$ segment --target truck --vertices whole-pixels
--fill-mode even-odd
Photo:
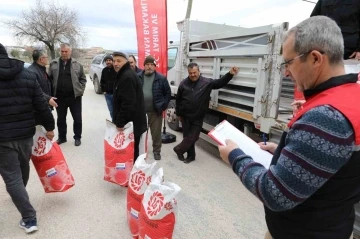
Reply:
[[[211,143],[216,143],[206,135],[212,128],[225,119],[231,123],[253,139],[258,139],[264,134],[271,141],[278,142],[283,131],[287,126],[288,121],[292,114],[291,102],[293,101],[294,89],[294,84],[291,80],[284,77],[280,69],[280,65],[283,61],[282,54],[282,39],[289,26],[287,22],[251,28],[247,28],[197,21],[186,19],[178,23],[178,28],[181,33],[179,42],[170,42],[168,50],[168,73],[167,77],[172,91],[172,99],[167,110],[167,121],[170,128],[177,131],[182,127],[176,115],[176,103],[175,99],[178,87],[181,81],[187,77],[187,65],[191,62],[197,62],[200,72],[203,76],[218,79],[228,72],[233,65],[239,67],[240,71],[224,88],[212,91],[209,106],[209,110],[204,119],[203,130],[200,137]]]

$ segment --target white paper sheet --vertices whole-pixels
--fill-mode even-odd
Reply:
[[[225,145],[225,139],[229,139],[236,143],[239,147],[242,150],[248,155],[252,157],[255,162],[261,163],[264,167],[268,169],[270,165],[273,155],[267,151],[262,150],[258,144],[239,130],[227,121],[225,120],[218,125],[210,133],[209,131],[209,136],[214,138],[216,141],[222,145]]]
[[[344,60],[344,65],[346,74],[355,73],[359,73],[360,71],[360,61],[355,60],[351,59],[347,60]]]

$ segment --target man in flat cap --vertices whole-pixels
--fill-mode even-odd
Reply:
[[[119,131],[123,131],[125,125],[129,122],[133,122],[135,142],[134,161],[136,160],[139,154],[139,143],[141,135],[147,130],[147,125],[144,107],[144,97],[141,82],[135,71],[131,68],[127,54],[123,52],[118,51],[113,53],[113,62],[114,68],[117,73],[114,84],[113,101],[113,111],[114,115],[113,122]]]
[[[106,55],[104,59],[106,66],[103,70],[102,70],[100,83],[102,92],[104,93],[106,101],[110,114],[112,121],[113,119],[113,95],[114,81],[116,76],[116,72],[113,67],[113,57],[110,55]]]

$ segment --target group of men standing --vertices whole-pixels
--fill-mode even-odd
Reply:
[[[162,113],[166,110],[171,98],[171,90],[168,81],[165,76],[156,71],[156,60],[151,56],[147,56],[144,61],[144,69],[139,69],[136,65],[136,60],[134,56],[128,56],[124,53],[120,52],[114,52],[112,56],[108,55],[104,59],[106,63],[106,67],[102,70],[102,74],[100,84],[106,100],[112,120],[120,131],[121,131],[126,123],[132,121],[134,124],[135,146],[135,160],[138,155],[138,146],[141,135],[150,127],[152,137],[154,160],[161,160],[161,152],[162,140],[161,136],[162,120]],[[188,68],[189,76],[180,85],[177,93],[176,102],[176,111],[182,123],[183,133],[183,141],[173,148],[179,160],[189,163],[195,160],[195,144],[199,137],[202,127],[203,119],[208,107],[208,103],[210,99],[210,94],[212,89],[218,89],[226,85],[238,71],[238,67],[234,67],[220,79],[215,80],[201,76],[199,66],[195,63],[189,63]],[[147,115],[148,127],[146,125],[145,113]],[[185,160],[184,153],[188,153]]]
[[[29,164],[35,131],[35,125],[42,125],[46,131],[46,137],[52,141],[54,134],[55,122],[51,111],[56,108],[58,117],[57,124],[59,133],[58,144],[66,142],[66,136],[67,128],[66,121],[67,109],[69,108],[74,120],[74,137],[76,147],[81,144],[82,125],[81,110],[81,99],[85,89],[86,79],[82,65],[71,57],[71,47],[67,44],[61,44],[61,57],[51,62],[49,73],[45,70],[48,63],[48,57],[45,51],[39,50],[33,50],[33,63],[28,69],[24,68],[24,62],[9,58],[4,46],[0,43],[0,96],[1,100],[0,107],[0,174],[5,182],[6,188],[22,217],[18,225],[28,233],[38,231],[36,212],[30,202],[25,188],[28,182],[30,169]]]
[[[153,144],[153,152],[155,160],[161,160],[161,151],[162,141],[161,136],[162,116],[163,112],[167,107],[171,98],[171,90],[168,82],[165,76],[156,71],[156,60],[151,56],[146,57],[144,64],[144,70],[137,67],[135,57],[122,52],[113,52],[112,56],[110,55],[105,56],[106,67],[102,71],[100,84],[105,97],[112,120],[116,126],[121,132],[127,123],[132,121],[134,126],[135,146],[135,161],[138,155],[138,148],[141,135],[149,128],[151,132]]]
[[[67,142],[67,129],[66,116],[69,108],[74,121],[73,126],[75,146],[81,146],[82,126],[82,99],[87,81],[84,73],[83,66],[76,60],[71,57],[72,50],[69,44],[61,44],[60,48],[61,52],[61,57],[53,60],[50,64],[49,73],[47,73],[46,67],[49,63],[47,53],[42,50],[34,50],[32,55],[34,63],[28,69],[34,72],[46,99],[50,110],[56,109],[58,117],[57,124],[59,136],[56,143],[61,144]],[[43,118],[38,114],[34,114],[36,124],[42,125]]]

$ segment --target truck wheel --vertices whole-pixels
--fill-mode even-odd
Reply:
[[[94,76],[93,85],[94,83],[94,89],[97,94],[102,94],[102,92],[101,88],[100,83],[97,76]]]
[[[178,118],[176,114],[176,109],[175,111],[176,106],[176,102],[175,100],[171,100],[169,103],[166,113],[168,125],[172,130],[176,131],[180,131],[179,119]]]

